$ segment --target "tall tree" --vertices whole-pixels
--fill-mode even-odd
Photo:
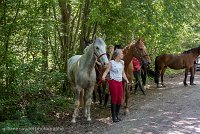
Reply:
[[[61,52],[61,56],[63,60],[62,60],[64,64],[63,65],[63,72],[67,73],[67,62],[69,49],[71,37],[70,34],[71,30],[70,32],[70,24],[71,20],[70,22],[71,12],[71,6],[69,2],[70,1],[62,0],[57,0],[59,1],[60,11],[61,9],[62,21],[61,19],[62,23],[62,35],[63,33],[62,37]],[[66,91],[66,86],[67,88],[66,82],[66,81],[64,82],[63,91]]]

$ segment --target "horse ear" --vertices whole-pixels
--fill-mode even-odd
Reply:
[[[144,37],[142,37],[139,39],[143,42],[145,42],[145,41]]]
[[[97,37],[97,35],[95,33],[92,40],[93,40],[94,43]]]
[[[85,37],[84,38],[84,43],[87,44],[87,41]]]
[[[138,40],[134,43],[137,44],[139,43],[141,39],[139,38],[140,39],[136,39]]]

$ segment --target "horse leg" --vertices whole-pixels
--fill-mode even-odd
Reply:
[[[101,106],[102,104],[102,94],[101,87],[102,86],[98,85],[97,89],[99,96],[99,100]]]
[[[146,95],[144,91],[143,87],[140,80],[139,79],[138,84],[144,96],[145,95]]]
[[[136,94],[138,86],[138,81],[137,79],[134,90],[134,94]]]
[[[142,85],[145,86],[146,84],[146,79],[147,75],[146,70],[141,70]]]
[[[78,110],[80,103],[79,99],[80,95],[81,88],[76,87],[74,91],[75,91],[75,102],[74,106],[75,104],[75,109],[72,117],[72,121],[70,122],[75,123],[76,123],[76,117],[78,114]]]
[[[93,92],[93,101],[95,104],[96,100],[96,88]]]
[[[126,109],[125,114],[127,115],[129,112],[128,104],[128,100],[130,96],[130,86],[125,86],[125,97]],[[126,82],[126,84],[127,84],[127,83]],[[127,87],[127,88],[126,89],[126,87]]]
[[[105,94],[104,107],[107,107],[107,103],[109,98],[109,94],[107,93]]]
[[[81,87],[80,89],[79,102],[80,102],[79,107],[83,107],[82,108],[84,107],[84,102],[83,98],[84,94],[84,89],[83,91]]]
[[[191,73],[190,80],[190,85],[197,85],[195,84],[194,83],[194,78],[195,70],[194,66],[190,68],[190,75]]]
[[[161,71],[162,70],[158,70],[158,71],[157,73],[155,69],[155,79],[154,77],[155,81],[156,85],[157,83],[157,88],[159,88],[159,82]]]
[[[136,94],[139,83],[139,72],[137,71],[135,71],[134,74],[135,79],[136,83],[135,81],[136,84],[135,85],[134,94]]]
[[[164,67],[161,73],[161,85],[164,87],[166,87],[164,84],[163,80],[164,74],[166,70],[167,67]]]
[[[93,85],[92,87],[88,88],[90,89],[86,91],[85,94],[85,110],[86,108],[85,112],[86,110],[85,116],[87,117],[87,121],[91,121],[90,113],[91,99],[92,94],[94,87]]]
[[[184,86],[188,86],[186,80],[187,80],[188,72],[189,69],[187,67],[185,70],[185,77],[183,82],[184,84]]]
[[[108,100],[109,98],[109,94],[107,90],[107,82],[104,82],[102,86],[103,90],[104,102],[104,107],[107,107]]]

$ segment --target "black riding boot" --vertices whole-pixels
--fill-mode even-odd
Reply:
[[[113,122],[119,122],[119,121],[116,116],[116,104],[111,103],[111,107],[112,119]]]
[[[119,115],[120,107],[122,105],[116,105],[116,117],[120,122],[121,120],[118,115]]]

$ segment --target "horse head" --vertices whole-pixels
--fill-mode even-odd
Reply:
[[[144,39],[137,39],[139,40],[135,43],[135,47],[136,51],[135,51],[137,54],[138,58],[142,60],[143,63],[148,65],[148,63],[149,65],[151,61],[149,56],[147,52],[147,50],[144,44]]]
[[[109,61],[106,54],[106,45],[103,39],[101,38],[96,38],[93,44],[94,48],[94,53],[96,56],[98,61],[99,60],[103,66],[104,65],[105,65],[109,63]]]

